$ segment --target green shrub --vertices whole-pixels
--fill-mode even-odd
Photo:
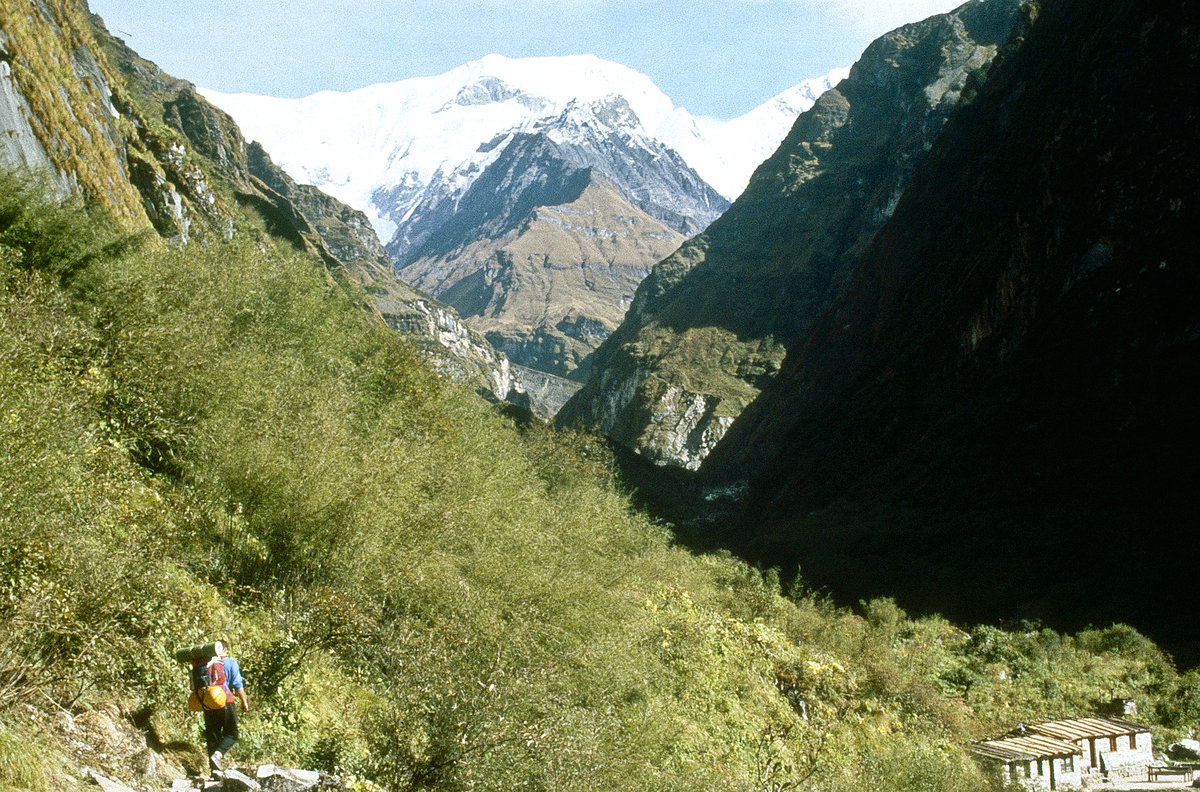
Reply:
[[[0,789],[9,790],[16,792],[41,792],[47,788],[47,758],[38,745],[26,736],[10,730],[0,721]]]

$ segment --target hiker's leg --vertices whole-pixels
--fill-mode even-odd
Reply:
[[[214,711],[206,711],[203,713],[204,719],[204,729],[206,748],[206,753],[210,755],[216,750],[221,741],[225,722],[224,712],[220,710]]]
[[[227,704],[224,710],[222,719],[223,727],[222,731],[223,737],[220,741],[217,748],[222,754],[226,754],[239,738],[237,719],[237,711],[236,704],[232,703]]]

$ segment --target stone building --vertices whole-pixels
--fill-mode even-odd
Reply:
[[[1082,785],[1081,769],[1082,755],[1076,744],[1035,732],[1022,725],[1004,738],[972,744],[971,750],[988,770],[1001,781],[1010,781],[1029,790],[1050,790],[1079,789]]]
[[[1094,717],[1053,721],[1033,725],[1028,727],[1039,732],[1077,745],[1082,753],[1084,773],[1102,773],[1112,781],[1146,777],[1146,769],[1153,760],[1150,730],[1146,727],[1115,717]]]
[[[1002,738],[973,744],[971,750],[983,764],[995,774],[1031,790],[1079,789],[1088,778],[1102,777],[1115,781],[1144,777],[1153,757],[1149,728],[1114,717],[1092,717],[1022,724]]]

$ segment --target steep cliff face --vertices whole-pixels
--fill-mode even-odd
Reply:
[[[3,98],[0,119],[5,161],[14,167],[31,167],[48,174],[63,194],[81,190],[100,199],[119,223],[136,228],[149,225],[142,197],[132,184],[127,153],[136,157],[146,148],[129,119],[123,118],[117,107],[119,100],[112,91],[113,73],[108,63],[98,57],[86,6],[75,0],[37,0],[20,5],[0,5],[0,94]]]
[[[247,173],[294,205],[300,214],[312,224],[312,231],[317,234],[332,255],[360,280],[365,282],[390,275],[392,270],[387,254],[364,214],[334,199],[312,186],[298,184],[278,167],[261,145],[256,142],[245,146]]]
[[[40,141],[31,121],[33,112],[20,87],[14,79],[12,64],[13,56],[11,38],[0,29],[0,160],[14,167],[48,174],[59,194],[65,195],[71,192],[74,186],[73,177],[57,169]]]
[[[799,118],[778,151],[757,170],[745,192],[712,227],[656,266],[639,289],[624,323],[594,356],[592,380],[564,407],[559,423],[594,425],[613,439],[662,464],[695,469],[737,415],[777,373],[787,345],[804,332],[843,288],[852,263],[893,211],[912,174],[965,91],[972,91],[1016,20],[1017,0],[976,0],[953,12],[904,27],[874,42],[845,79]]]
[[[516,136],[455,206],[455,216],[411,249],[412,258],[399,272],[406,281],[450,304],[472,326],[517,364],[559,377],[574,376],[594,349],[618,326],[638,284],[655,261],[672,252],[684,238],[627,201],[613,183],[573,161],[571,154],[542,134]]]
[[[1200,84],[1200,13],[1188,2],[1049,1],[1025,7],[1033,26],[1021,44],[1001,57],[975,101],[959,110],[853,275],[845,294],[790,353],[781,376],[737,422],[704,466],[726,480],[749,476],[750,498],[735,543],[774,564],[800,564],[808,581],[854,599],[887,591],[910,604],[977,619],[1029,614],[1067,625],[1114,619],[1132,620],[1193,657],[1199,645],[1193,563],[1200,548],[1196,394],[1200,392],[1200,270],[1196,267],[1195,229],[1200,218]]]
[[[47,173],[62,194],[82,192],[106,207],[116,220],[131,228],[150,228],[177,245],[193,239],[229,239],[238,223],[261,228],[271,237],[311,253],[324,263],[332,282],[348,278],[365,289],[370,298],[368,308],[399,329],[413,333],[413,340],[444,370],[502,398],[519,390],[505,359],[445,307],[419,294],[396,278],[381,244],[363,215],[310,187],[296,185],[260,148],[248,145],[232,118],[200,97],[191,84],[166,74],[111,35],[81,0],[38,0],[23,10],[0,4],[0,163]]]
[[[199,96],[191,84],[162,72],[156,65],[144,59],[106,31],[98,18],[93,18],[97,41],[121,75],[122,109],[155,152],[165,152],[146,162],[135,162],[130,169],[134,183],[144,194],[154,194],[157,184],[167,183],[181,195],[184,211],[180,220],[190,228],[197,212],[217,218],[225,236],[232,233],[235,217],[246,211],[263,223],[271,234],[321,258],[332,272],[339,273],[348,262],[370,256],[370,242],[362,236],[341,250],[342,256],[335,255],[314,225],[314,219],[326,224],[340,212],[336,202],[311,199],[305,207],[297,199],[301,192],[261,150],[248,145],[239,128],[228,115]],[[171,218],[155,210],[148,201],[147,208],[160,233],[187,241],[188,232],[176,233]],[[177,163],[175,169],[159,171],[163,164]]]

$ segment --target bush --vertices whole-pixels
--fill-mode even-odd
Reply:
[[[47,779],[46,756],[37,744],[31,741],[29,737],[12,732],[0,721],[0,789],[11,790],[18,792],[41,792],[47,788]]]

